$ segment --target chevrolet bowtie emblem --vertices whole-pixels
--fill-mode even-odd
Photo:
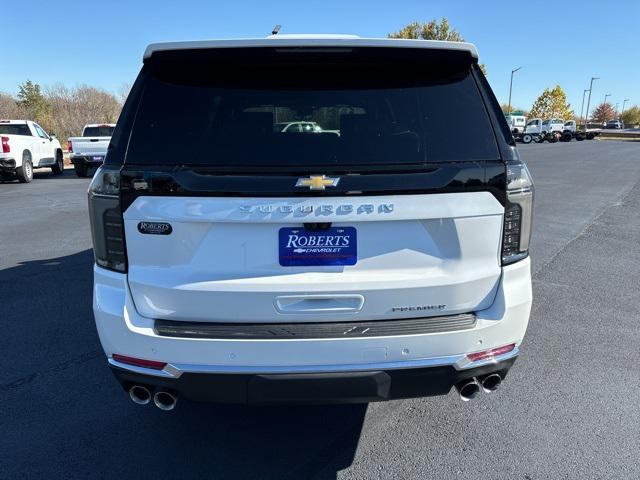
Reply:
[[[299,178],[294,186],[299,187],[309,187],[310,190],[325,190],[326,187],[334,187],[338,185],[340,178],[338,177],[327,177],[324,175],[312,175],[307,178]]]

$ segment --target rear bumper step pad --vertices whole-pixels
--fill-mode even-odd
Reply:
[[[473,328],[476,324],[476,316],[471,313],[464,314],[421,318],[372,321],[295,323],[223,323],[189,322],[162,320],[156,320],[154,328],[156,334],[160,336],[182,338],[221,339],[295,339],[346,338],[354,338],[424,334],[464,330]]]

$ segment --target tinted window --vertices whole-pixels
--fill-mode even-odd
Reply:
[[[215,74],[205,75],[200,65],[155,66],[148,76],[132,131],[126,162],[136,164],[180,164],[230,167],[253,166],[349,166],[418,164],[452,161],[495,160],[499,158],[495,137],[485,108],[468,64],[460,66],[430,64],[426,62],[392,69],[376,63],[345,64],[331,61],[322,62],[324,53],[314,65],[285,62],[277,66],[227,65],[209,66]],[[460,141],[460,132],[464,132],[464,141]]]
[[[108,137],[112,136],[115,127],[111,126],[100,126],[96,127],[86,127],[83,132],[83,137]]]
[[[31,136],[31,132],[26,124],[0,124],[0,134],[15,135]]]

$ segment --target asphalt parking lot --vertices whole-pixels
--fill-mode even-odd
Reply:
[[[522,354],[499,391],[465,404],[452,391],[448,396],[355,406],[252,408],[182,403],[171,413],[133,404],[110,375],[99,344],[91,313],[92,257],[86,202],[87,179],[77,179],[72,170],[57,178],[43,170],[31,184],[0,183],[0,416],[0,478],[153,478],[368,479],[372,478],[617,479],[640,478],[638,451],[640,444],[640,255],[640,142],[589,141],[526,145],[519,147],[537,183],[533,246],[534,307]]]

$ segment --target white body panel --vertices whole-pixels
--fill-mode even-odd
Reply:
[[[501,273],[493,302],[488,308],[476,311],[478,321],[473,329],[454,332],[370,338],[258,340],[194,339],[161,337],[154,334],[154,320],[137,313],[124,275],[95,267],[94,314],[100,339],[107,356],[117,353],[166,362],[176,365],[188,365],[181,370],[205,369],[211,372],[257,372],[275,369],[282,371],[326,371],[335,368],[364,369],[373,364],[378,368],[401,368],[403,364],[409,367],[412,361],[443,357],[493,348],[514,342],[519,345],[525,334],[530,313],[532,297],[529,258],[501,269]],[[164,373],[145,370],[149,374],[163,375]],[[242,301],[242,309],[249,303]]]
[[[128,279],[134,303],[139,313],[144,317],[177,320],[235,322],[277,322],[286,316],[287,321],[364,320],[425,316],[425,311],[403,311],[400,306],[430,306],[428,315],[461,313],[487,308],[493,303],[500,276],[499,259],[504,208],[489,192],[451,194],[372,197],[360,197],[356,201],[342,197],[249,199],[221,198],[139,197],[124,214],[129,264]],[[333,222],[333,226],[353,226],[358,231],[358,263],[352,266],[281,267],[278,255],[278,228],[318,221]],[[149,235],[140,233],[136,227],[140,221],[160,221],[172,224],[172,235]],[[344,304],[343,294],[364,299],[361,305],[336,310],[335,304]],[[298,307],[280,307],[292,295],[297,296]],[[301,214],[303,207],[313,207],[313,213]],[[350,213],[342,212],[344,205],[354,207]]]
[[[72,144],[73,151],[71,155],[78,156],[85,156],[98,155],[105,156],[111,137],[71,137],[68,139]]]
[[[54,137],[49,136],[45,131],[41,129],[42,134],[38,133],[35,123],[31,121],[19,120],[1,120],[0,125],[10,125],[12,124],[27,125],[31,136],[6,134],[0,132],[0,136],[9,138],[8,142],[11,152],[3,153],[0,148],[0,159],[9,158],[14,159],[16,164],[16,168],[21,167],[24,153],[28,152],[31,157],[32,164],[34,168],[52,166],[55,162],[56,151],[61,150],[60,142]]]
[[[512,132],[517,133],[523,133],[526,125],[526,117],[519,115],[511,115],[506,117],[508,123]]]
[[[150,58],[154,52],[190,49],[196,49],[266,47],[371,47],[398,48],[419,48],[435,50],[448,50],[467,51],[474,58],[478,59],[478,53],[474,44],[465,42],[458,42],[430,40],[363,38],[352,35],[326,35],[320,34],[312,35],[284,35],[280,34],[262,38],[246,39],[169,42],[150,44],[143,55],[145,59]]]
[[[529,120],[526,125],[524,134],[525,133],[530,134],[540,134],[542,131],[542,120],[538,118],[534,118]]]

